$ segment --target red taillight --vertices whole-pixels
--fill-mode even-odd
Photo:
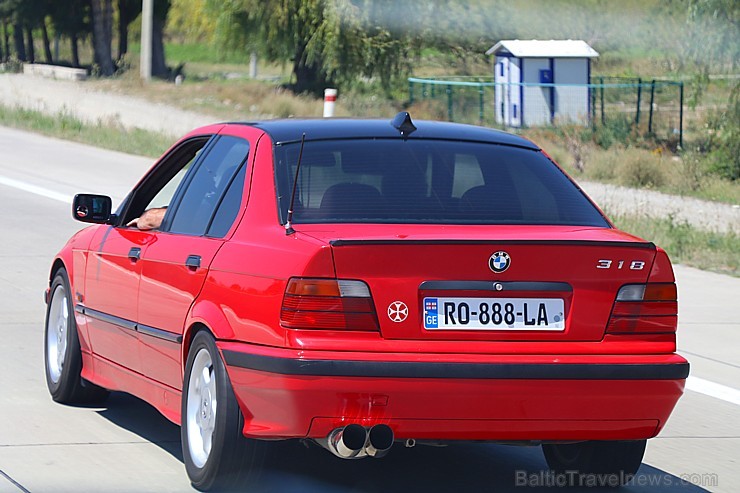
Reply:
[[[287,285],[281,311],[281,323],[284,327],[299,329],[348,330],[375,331],[379,330],[375,310],[368,286],[362,281],[348,280],[291,278]]]
[[[648,284],[636,284],[623,286],[618,292],[606,332],[611,334],[656,333],[675,333],[677,328],[677,292],[675,283],[650,283]]]

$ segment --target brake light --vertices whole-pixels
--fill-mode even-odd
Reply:
[[[353,280],[321,279],[291,278],[288,282],[281,310],[281,324],[287,328],[303,329],[378,331],[379,329],[375,310],[369,288],[364,282]]]
[[[653,333],[675,333],[677,328],[677,291],[675,283],[650,283],[646,284],[635,284],[622,286],[618,292],[607,328],[607,333],[614,334]]]

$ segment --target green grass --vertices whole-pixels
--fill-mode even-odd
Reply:
[[[86,123],[63,111],[54,116],[48,116],[36,111],[0,105],[0,125],[35,132],[49,136],[122,152],[150,157],[158,157],[173,143],[173,137],[164,134],[137,129],[126,129],[114,123],[99,122],[95,124]]]
[[[673,218],[658,219],[637,215],[611,216],[616,226],[623,230],[652,242],[666,250],[673,263],[677,263],[724,274],[740,277],[740,237],[732,233],[727,234],[703,231],[695,228],[685,222],[678,222]]]

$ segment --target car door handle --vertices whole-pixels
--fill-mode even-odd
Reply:
[[[198,255],[189,255],[186,260],[185,265],[190,269],[195,270],[199,268],[200,268],[201,262],[201,257]]]
[[[128,257],[131,261],[135,262],[139,260],[140,258],[141,253],[141,249],[138,247],[132,247],[128,253]]]

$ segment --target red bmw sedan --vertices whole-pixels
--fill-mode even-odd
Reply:
[[[540,445],[552,470],[607,475],[624,484],[640,467],[647,439],[658,435],[683,391],[689,363],[676,353],[677,288],[668,255],[653,244],[616,229],[580,188],[537,146],[520,137],[481,127],[435,122],[413,122],[406,112],[390,120],[293,120],[212,125],[194,130],[169,149],[113,212],[107,196],[79,194],[73,203],[73,218],[93,225],[74,235],[53,261],[46,296],[45,363],[48,388],[55,402],[78,403],[105,399],[108,391],[124,391],[144,399],[181,427],[184,462],[194,487],[207,491],[237,480],[269,440],[312,439],[339,458],[383,457],[397,441],[410,446],[468,440]]]

